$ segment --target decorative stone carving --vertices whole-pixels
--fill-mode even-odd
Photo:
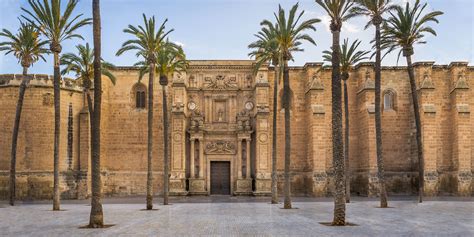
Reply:
[[[311,82],[308,83],[308,90],[324,90],[324,86],[322,82],[321,83],[320,74],[320,69],[313,74]]]
[[[228,141],[213,141],[215,142],[208,143],[206,146],[205,150],[206,154],[235,154],[236,152],[235,145],[232,143]]]
[[[466,80],[465,75],[465,70],[462,70],[458,73],[456,81],[454,85],[454,89],[469,89],[469,87]]]
[[[245,109],[238,113],[237,118],[237,126],[238,130],[243,131],[249,131],[251,130],[250,119],[250,114],[248,110],[246,109]]]
[[[363,89],[373,89],[375,88],[375,84],[373,80],[371,78],[371,74],[369,69],[367,69],[365,76],[365,80],[364,82]]]
[[[250,195],[252,192],[252,179],[237,179],[236,184],[236,190],[234,193],[234,195]]]
[[[43,105],[46,106],[52,106],[54,103],[54,98],[52,94],[53,93],[46,93],[44,94],[43,95]]]
[[[175,112],[184,112],[184,106],[186,106],[182,103],[181,102],[174,104],[172,107],[172,111]]]
[[[190,182],[189,187],[189,193],[192,195],[206,195],[207,193],[207,191],[205,189],[205,180],[203,179],[196,179],[190,178],[189,181]]]
[[[204,126],[204,117],[200,110],[198,109],[194,109],[196,110],[193,110],[191,115],[190,122],[190,130],[194,130],[197,131],[203,128]]]
[[[197,81],[194,75],[191,75],[189,78],[189,87],[192,88],[196,88],[197,86]]]
[[[420,85],[420,88],[423,89],[433,89],[435,88],[433,83],[431,79],[431,76],[428,70],[426,70],[423,76],[423,79]]]
[[[215,89],[219,90],[236,88],[237,87],[236,82],[237,84],[236,77],[230,77],[226,78],[226,77],[222,75],[219,75],[214,78],[208,77],[205,78],[205,80],[208,84],[207,83],[207,88],[211,89]]]
[[[245,79],[245,87],[247,88],[251,88],[252,82],[252,77],[251,75],[247,75]]]
[[[257,79],[257,83],[261,84],[265,84],[269,82],[268,81],[264,75],[263,73],[259,73]]]

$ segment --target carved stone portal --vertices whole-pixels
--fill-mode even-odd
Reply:
[[[228,141],[213,141],[215,142],[208,143],[205,149],[206,154],[235,154],[236,152],[235,145],[232,143]]]
[[[226,76],[220,75],[219,75],[214,78],[208,77],[205,78],[205,80],[208,84],[207,83],[207,88],[212,89],[216,89],[220,90],[233,88],[237,88],[237,82],[236,77],[230,77],[226,78]]]

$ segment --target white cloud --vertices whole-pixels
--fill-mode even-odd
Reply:
[[[177,41],[174,41],[175,44],[179,46],[184,48],[185,46],[185,44],[181,42]]]

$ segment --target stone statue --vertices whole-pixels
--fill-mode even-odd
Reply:
[[[222,109],[219,109],[218,114],[218,122],[223,122],[224,121],[223,117],[223,113]]]

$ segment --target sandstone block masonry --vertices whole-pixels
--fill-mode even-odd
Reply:
[[[193,60],[187,73],[174,74],[166,92],[169,98],[171,193],[175,195],[208,195],[218,191],[233,195],[268,195],[270,191],[272,124],[273,113],[277,113],[277,164],[280,180],[279,187],[283,188],[284,150],[284,111],[281,107],[282,84],[278,87],[278,110],[273,111],[273,92],[275,69],[266,65],[254,73],[254,60]],[[448,65],[436,65],[432,62],[415,63],[415,73],[420,104],[425,160],[425,189],[427,195],[449,195],[472,196],[474,181],[474,120],[469,112],[474,105],[474,68],[463,62],[454,62]],[[113,71],[118,80],[115,86],[104,78],[103,95],[102,143],[101,150],[103,191],[106,196],[144,195],[146,191],[147,143],[147,75],[139,82],[137,67],[118,67]],[[318,63],[307,63],[303,67],[290,67],[292,147],[291,159],[292,191],[296,196],[330,196],[333,179],[331,135],[331,68]],[[54,112],[52,78],[46,75],[35,75],[27,90],[20,127],[17,162],[17,196],[21,199],[46,199],[52,197]],[[392,194],[416,194],[418,179],[414,119],[407,71],[405,67],[382,67],[382,101],[383,145],[388,191]],[[351,70],[349,82],[350,154],[351,185],[354,195],[377,196],[374,110],[374,64],[362,62]],[[90,142],[89,117],[82,89],[68,78],[63,84],[61,95],[61,133],[60,156],[61,198],[77,199],[86,198],[90,195]],[[21,75],[0,75],[0,199],[7,199],[12,130]],[[154,192],[159,195],[162,191],[163,157],[162,94],[160,85],[155,83],[155,107],[153,160]]]

